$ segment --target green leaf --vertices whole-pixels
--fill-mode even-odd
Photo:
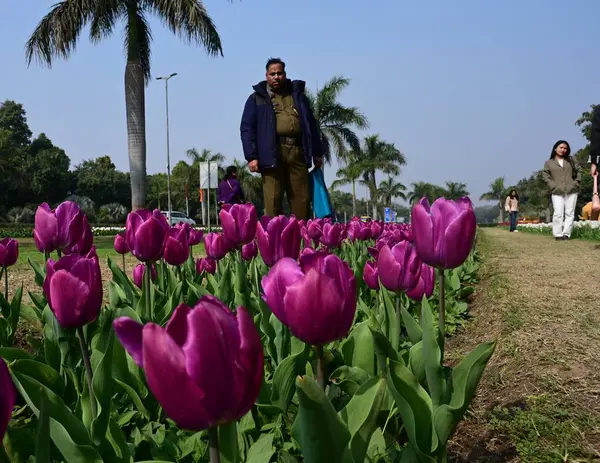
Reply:
[[[449,384],[449,389],[451,391],[450,403],[442,405],[436,409],[434,416],[434,423],[437,434],[441,442],[445,445],[448,440],[452,435],[454,431],[470,404],[481,377],[489,360],[493,354],[496,346],[496,342],[487,342],[479,345],[470,353],[454,368]]]
[[[233,288],[232,279],[232,272],[231,267],[228,262],[222,261],[219,264],[220,276],[216,292],[216,296],[228,306],[230,306],[233,301],[232,286]]]
[[[207,295],[212,295],[206,288],[199,284],[195,283],[188,279],[187,284],[189,290],[187,303],[191,308],[196,304],[198,300]]]
[[[399,345],[400,325],[396,322],[396,309],[390,297],[390,292],[380,283],[380,292],[384,301],[385,317],[385,327],[382,327],[384,333],[390,341],[392,346],[396,349],[398,349]]]
[[[112,308],[116,309],[122,307],[123,305],[127,305],[131,303],[128,299],[126,294],[122,287],[113,280],[109,280],[108,285],[109,299],[109,303]]]
[[[302,451],[305,463],[329,463],[340,462],[350,440],[351,436],[346,426],[335,410],[325,393],[312,378],[306,376],[297,378],[296,383],[299,402],[299,410],[291,430],[292,437],[297,441]]]
[[[218,427],[219,442],[219,447],[221,459],[221,463],[241,463],[242,459],[240,453],[237,426],[235,421]]]
[[[258,306],[261,314],[260,321],[260,327],[261,331],[267,338],[265,343],[266,351],[277,365],[277,350],[275,344],[275,340],[277,335],[273,327],[270,322],[270,319],[273,315],[270,309],[261,297],[253,294],[252,297],[257,299]]]
[[[425,390],[418,382],[416,378],[403,363],[389,360],[388,365],[387,384],[392,395],[396,401],[401,418],[407,432],[409,441],[418,449],[425,454],[431,454],[438,446],[437,436],[433,427],[433,409],[431,399]]]
[[[106,440],[103,446],[107,443],[111,446],[115,457],[116,457],[116,463],[128,463],[132,461],[130,450],[122,430],[115,420],[114,418],[110,418],[106,436]]]
[[[382,429],[380,428],[376,428],[371,438],[367,452],[367,461],[377,462],[382,460],[386,453],[386,444]]]
[[[166,302],[156,314],[155,317],[159,322],[160,325],[164,325],[167,323],[176,307],[183,302],[183,290],[184,282],[178,282],[175,286],[171,294]]]
[[[410,348],[409,353],[409,357],[408,364],[414,376],[416,377],[420,384],[425,385],[426,383],[426,371],[424,358],[423,341],[419,341]]]
[[[412,344],[417,344],[422,338],[422,329],[414,318],[403,305],[401,308],[401,316],[403,321],[406,328],[409,339]]]
[[[343,391],[347,393],[348,395],[353,396],[362,384],[366,382],[369,378],[369,375],[361,368],[344,365],[335,370],[330,376],[330,380]]]
[[[437,408],[443,401],[445,394],[446,382],[442,362],[442,356],[437,334],[433,324],[433,316],[431,308],[427,299],[423,297],[421,319],[423,334],[423,358],[428,388],[434,408]]]
[[[7,347],[0,347],[0,357],[7,361],[7,362],[11,362],[15,360],[22,359],[33,360],[33,358],[30,354],[23,350],[19,348]]]
[[[50,418],[50,436],[67,463],[79,463],[83,462],[104,463],[94,447],[82,422],[72,414],[61,398],[37,380],[19,372],[11,371],[14,383],[18,391],[34,414],[39,418],[43,389],[48,401],[48,414]]]
[[[47,305],[47,302],[45,298],[42,294],[38,294],[31,291],[28,291],[30,298],[34,304],[36,309],[38,310],[40,314],[39,319],[42,320],[42,313]]]
[[[289,356],[291,349],[291,334],[288,327],[286,326],[277,319],[274,314],[271,314],[269,321],[275,333],[274,345],[277,352],[277,358],[276,356],[277,363],[279,363]]]
[[[245,463],[269,463],[272,457],[275,453],[273,446],[274,434],[264,434],[250,447]]]
[[[34,379],[52,391],[60,397],[64,393],[65,385],[63,379],[56,370],[44,363],[28,359],[20,359],[11,364],[11,369],[13,372],[28,376]]]
[[[382,356],[390,359],[398,362],[401,358],[397,350],[391,345],[390,341],[384,334],[372,327],[370,327],[371,333],[373,337],[376,352],[378,356]]]
[[[50,420],[48,399],[43,388],[40,392],[41,398],[40,412],[38,418],[38,423],[36,439],[35,452],[36,463],[51,463],[50,454]]]
[[[43,287],[43,285],[45,278],[46,274],[45,269],[41,264],[31,259],[31,257],[28,257],[28,262],[34,272],[36,285],[37,284],[39,287]]]
[[[277,367],[273,376],[271,396],[271,403],[285,413],[291,401],[295,391],[295,385],[296,377],[305,374],[305,368],[310,352],[310,346],[306,345],[304,350],[296,355],[292,355],[284,359]]]
[[[120,267],[120,266],[109,257],[108,256],[107,261],[108,266],[111,271],[113,276],[113,280],[119,285],[126,295],[126,300],[131,304],[135,306],[139,297],[139,289],[135,286],[131,280],[126,274]]]
[[[360,368],[371,376],[375,374],[376,370],[375,344],[370,329],[371,322],[367,320],[354,326],[349,336],[344,342],[341,347],[341,351],[346,365],[351,365]]]
[[[384,403],[386,392],[386,379],[374,377],[363,384],[345,407],[341,410],[339,414],[346,425],[351,435],[350,446],[350,452],[353,458],[354,462],[364,462],[371,437],[378,427],[377,420],[380,411]]]
[[[21,303],[20,312],[20,316],[25,320],[32,323],[37,323],[41,320],[42,316],[42,312],[37,307],[33,307],[27,304]]]
[[[247,308],[250,306],[249,296],[250,290],[250,286],[248,283],[248,270],[245,262],[241,257],[241,253],[237,252],[235,254],[235,270],[234,287],[233,287],[235,295],[234,296],[235,304],[237,307],[241,306]]]
[[[461,284],[458,272],[456,269],[450,272],[450,285],[452,290],[457,292],[460,288]]]
[[[6,462],[17,463],[29,461],[31,456],[33,458],[35,451],[35,447],[31,444],[36,440],[34,428],[27,428],[23,427],[9,426],[7,429],[3,439],[0,439],[0,462],[4,463]]]

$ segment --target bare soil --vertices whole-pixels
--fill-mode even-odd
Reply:
[[[497,338],[498,345],[483,378],[470,414],[460,426],[449,449],[455,461],[468,462],[503,462],[600,461],[600,247],[597,242],[578,240],[556,242],[550,237],[526,233],[512,233],[499,229],[481,229],[480,249],[484,257],[482,278],[471,309],[472,319],[462,331],[448,342],[448,354],[451,360],[458,360],[481,342]]]

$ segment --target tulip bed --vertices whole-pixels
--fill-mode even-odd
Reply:
[[[600,221],[578,221],[573,224],[573,229],[571,237],[574,239],[583,239],[596,240],[600,241]],[[535,233],[552,236],[552,223],[537,223],[535,224],[523,224],[518,226],[519,231]]]
[[[30,226],[16,226],[4,227],[0,226],[0,236],[18,239],[19,238],[30,238],[33,234],[33,228]],[[93,236],[113,236],[125,230],[125,228],[121,226],[91,226]],[[207,231],[207,227],[194,226],[194,228],[205,233]],[[218,232],[222,231],[221,226],[212,226],[211,229]]]
[[[115,238],[115,250],[122,254],[130,252],[140,261],[132,281],[110,257],[109,304],[102,307],[102,281],[90,226],[76,204],[67,202],[52,210],[45,204],[38,208],[34,233],[36,245],[47,261],[45,268],[30,260],[39,292],[30,292],[31,306],[23,304],[21,287],[0,297],[0,436],[4,435],[0,461],[71,462],[301,462],[446,462],[446,445],[470,403],[486,365],[494,351],[495,342],[481,344],[453,368],[444,361],[445,338],[465,316],[479,261],[473,249],[476,226],[471,201],[439,199],[430,207],[425,199],[412,210],[412,226],[354,221],[344,224],[282,217],[258,219],[253,205],[235,205],[221,210],[222,233],[197,234],[187,226],[170,227],[159,211],[136,211],[128,215],[126,231]],[[36,317],[43,326],[43,339],[26,351],[12,345],[21,316]],[[15,240],[0,240],[0,265],[5,276],[19,253]],[[194,262],[188,249],[202,238],[207,256]]]

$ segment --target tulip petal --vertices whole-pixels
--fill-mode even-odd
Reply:
[[[221,222],[223,233],[227,239],[233,243],[237,244],[240,242],[239,235],[239,231],[234,218],[229,211],[221,210],[219,216]]]
[[[264,294],[264,299],[267,304],[275,316],[283,323],[287,325],[287,316],[284,303],[284,298],[288,287],[297,281],[303,278],[304,274],[295,260],[290,258],[283,258],[276,263],[269,272],[262,280],[262,286]]]
[[[51,295],[51,308],[60,325],[64,328],[76,328],[96,318],[97,314],[88,314],[83,312],[90,294],[90,287],[83,281],[77,278],[66,270],[58,270],[51,278],[49,286],[49,291]]]
[[[474,239],[476,232],[476,218],[473,210],[463,210],[450,222],[445,230],[445,234],[441,241],[445,243],[454,245],[454,249],[446,249],[444,256],[444,268],[455,268],[461,265],[467,258],[473,246]]]
[[[159,260],[162,254],[165,238],[165,229],[155,217],[152,217],[140,225],[135,235],[135,247],[133,248],[134,254],[139,259],[145,262]]]
[[[414,243],[420,257],[423,261],[432,266],[437,266],[438,264],[436,257],[435,248],[434,228],[431,213],[430,215],[427,201],[425,200],[426,207],[421,203],[418,204],[413,208],[411,216],[411,221],[414,234]]]
[[[43,203],[36,209],[35,218],[34,237],[37,247],[40,252],[53,252],[56,248],[56,243],[58,232],[58,221],[54,213],[53,214],[50,207],[47,203]]]
[[[113,326],[116,335],[123,346],[138,366],[143,367],[143,325],[128,317],[118,317],[113,322]]]
[[[188,333],[188,315],[191,311],[190,307],[182,303],[176,307],[170,319],[165,328],[167,332],[179,346],[183,347],[187,339]]]
[[[207,395],[194,383],[186,372],[184,352],[162,327],[152,323],[144,326],[143,331],[143,363],[147,381],[150,389],[163,408],[167,416],[173,420],[182,428],[193,430],[200,430],[208,428],[217,423],[207,412],[204,402]]]
[[[5,433],[11,418],[13,409],[16,402],[16,391],[8,368],[4,360],[0,357],[0,444]]]

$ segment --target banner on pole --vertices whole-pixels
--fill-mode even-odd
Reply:
[[[217,162],[200,162],[199,165],[199,171],[200,189],[216,189],[218,186],[218,170],[219,166]]]

